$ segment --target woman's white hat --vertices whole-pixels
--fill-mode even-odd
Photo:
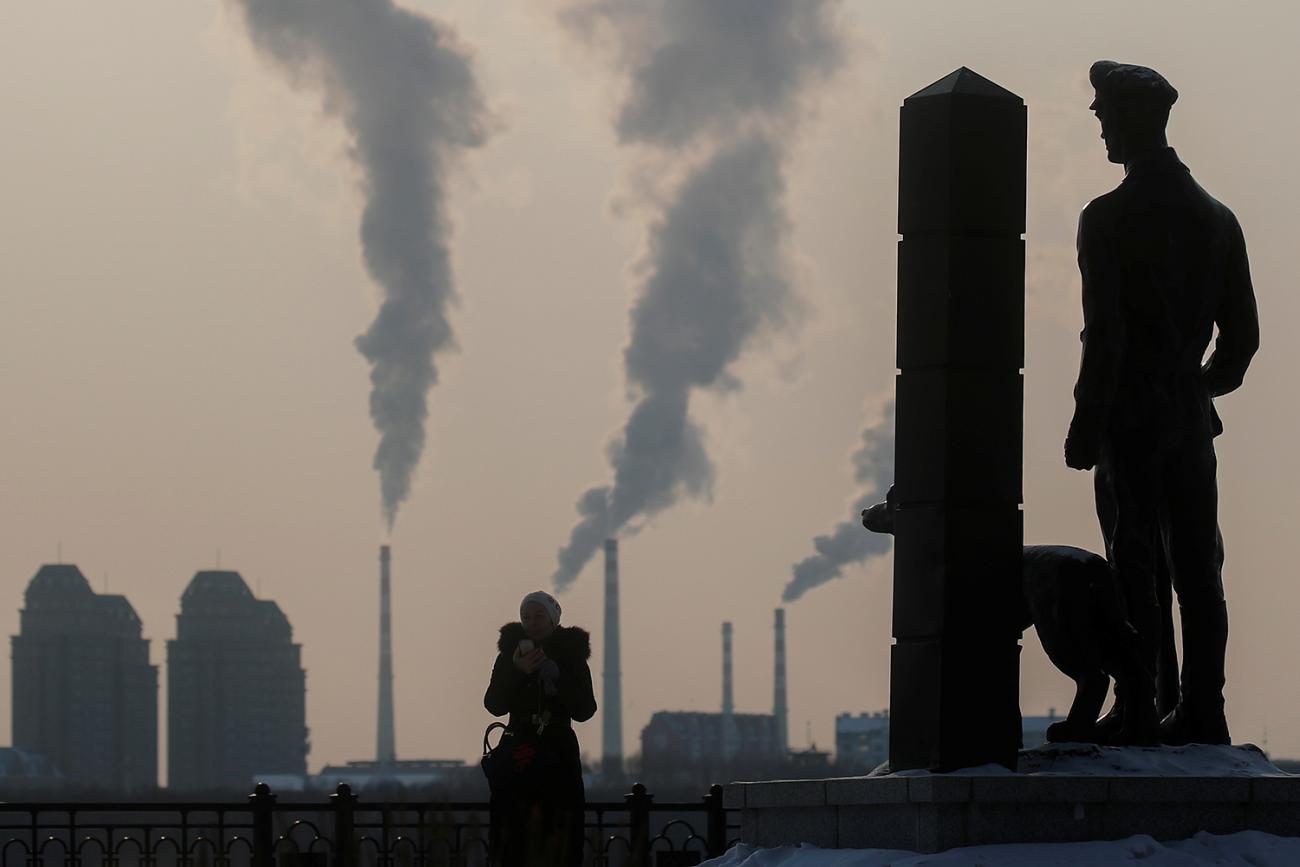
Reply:
[[[520,605],[520,613],[522,617],[524,607],[530,603],[536,603],[543,607],[550,617],[553,626],[559,626],[562,610],[560,604],[552,595],[544,591],[539,590],[530,593],[525,596]]]

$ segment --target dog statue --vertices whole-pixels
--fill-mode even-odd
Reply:
[[[1140,665],[1137,632],[1126,619],[1119,585],[1107,561],[1097,554],[1072,546],[1034,545],[1023,548],[1021,630],[1034,626],[1045,652],[1054,665],[1075,683],[1076,693],[1066,719],[1052,724],[1047,731],[1048,742],[1126,743],[1123,727],[1110,731],[1097,725],[1113,677],[1119,696]],[[892,485],[885,501],[862,511],[862,521],[867,530],[893,535],[896,506]]]

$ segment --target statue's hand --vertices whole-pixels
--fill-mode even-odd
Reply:
[[[1100,450],[1100,437],[1092,431],[1087,429],[1076,421],[1072,423],[1064,445],[1065,462],[1068,467],[1078,470],[1090,470],[1097,464]]]

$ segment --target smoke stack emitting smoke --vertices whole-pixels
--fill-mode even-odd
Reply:
[[[723,655],[721,720],[722,726],[722,754],[724,759],[731,759],[735,755],[737,743],[735,727],[733,679],[732,622],[723,622],[722,627],[722,651]]]
[[[774,629],[774,715],[777,727],[777,734],[782,752],[789,747],[788,727],[788,713],[786,639],[784,609],[779,608],[775,610]]]
[[[380,627],[376,761],[382,766],[390,766],[396,761],[391,625],[391,599],[390,546],[385,544],[380,547]]]
[[[396,6],[391,0],[238,0],[256,48],[285,67],[295,80],[305,72],[321,88],[325,110],[342,118],[353,138],[351,154],[362,173],[366,201],[360,231],[367,271],[382,290],[382,304],[371,326],[355,343],[371,365],[370,412],[381,439],[373,463],[380,476],[382,509],[390,532],[401,504],[409,495],[412,476],[424,448],[428,392],[438,379],[433,355],[455,343],[446,310],[455,297],[448,246],[449,227],[444,188],[449,164],[463,151],[485,142],[488,119],[468,54],[447,27]]]
[[[756,335],[786,326],[793,299],[783,250],[789,234],[783,170],[791,130],[810,87],[835,69],[842,54],[833,16],[836,0],[591,0],[574,5],[564,18],[590,42],[609,35],[617,48],[617,66],[629,72],[628,93],[616,123],[620,140],[670,158],[685,174],[669,204],[650,228],[641,271],[646,275],[631,314],[631,335],[624,359],[627,383],[635,404],[625,425],[609,446],[613,484],[587,489],[577,504],[580,519],[560,552],[553,581],[560,592],[574,581],[607,534],[613,536],[671,506],[682,496],[706,497],[714,474],[701,431],[688,414],[694,389],[733,390],[741,386],[732,366]]]
[[[607,539],[604,544],[605,552],[605,604],[603,692],[601,704],[602,717],[602,771],[607,778],[620,779],[624,772],[624,762],[622,738],[621,659],[618,543],[616,539]]]
[[[839,577],[844,567],[887,553],[892,545],[892,536],[868,532],[862,525],[860,515],[862,510],[883,500],[894,477],[894,405],[891,400],[886,407],[882,421],[864,428],[861,445],[852,456],[856,481],[860,486],[860,492],[850,509],[851,518],[838,524],[830,534],[818,536],[812,541],[816,552],[793,566],[792,575],[783,592],[783,602],[794,602],[809,590]]]

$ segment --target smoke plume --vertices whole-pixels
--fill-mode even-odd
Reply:
[[[860,511],[883,500],[894,476],[894,409],[892,400],[886,407],[883,420],[862,430],[860,447],[853,453],[852,460],[860,493],[850,508],[850,518],[836,525],[830,534],[815,537],[812,544],[816,552],[793,566],[792,577],[783,591],[783,601],[792,603],[809,590],[839,577],[844,567],[886,554],[892,546],[892,537],[867,531],[861,524]]]
[[[370,328],[355,341],[358,349],[371,365],[370,413],[381,438],[373,463],[380,476],[382,508],[390,531],[400,505],[409,495],[412,476],[424,449],[428,393],[438,378],[433,356],[455,344],[447,309],[455,298],[448,245],[451,224],[446,212],[445,180],[451,163],[463,151],[483,144],[489,121],[468,53],[446,26],[381,0],[238,0],[254,44],[261,52],[281,65],[296,83],[309,81],[321,90],[325,111],[342,119],[353,139],[350,153],[361,172],[366,199],[360,230],[365,267],[381,290],[382,304]]]
[[[577,504],[579,519],[559,557],[553,580],[558,590],[567,589],[607,536],[634,528],[683,497],[708,497],[714,476],[702,431],[689,415],[691,397],[696,390],[730,391],[741,387],[732,366],[756,336],[786,327],[797,301],[789,281],[786,254],[789,231],[783,171],[794,126],[812,86],[836,69],[843,51],[835,32],[835,0],[709,0],[599,0],[570,7],[562,16],[571,29],[595,47],[611,49],[616,67],[626,73],[627,93],[615,124],[621,142],[675,170],[680,179],[659,215],[652,221],[638,272],[642,281],[630,314],[630,340],[624,354],[625,375],[633,405],[629,418],[608,447],[613,483],[586,490]]]

